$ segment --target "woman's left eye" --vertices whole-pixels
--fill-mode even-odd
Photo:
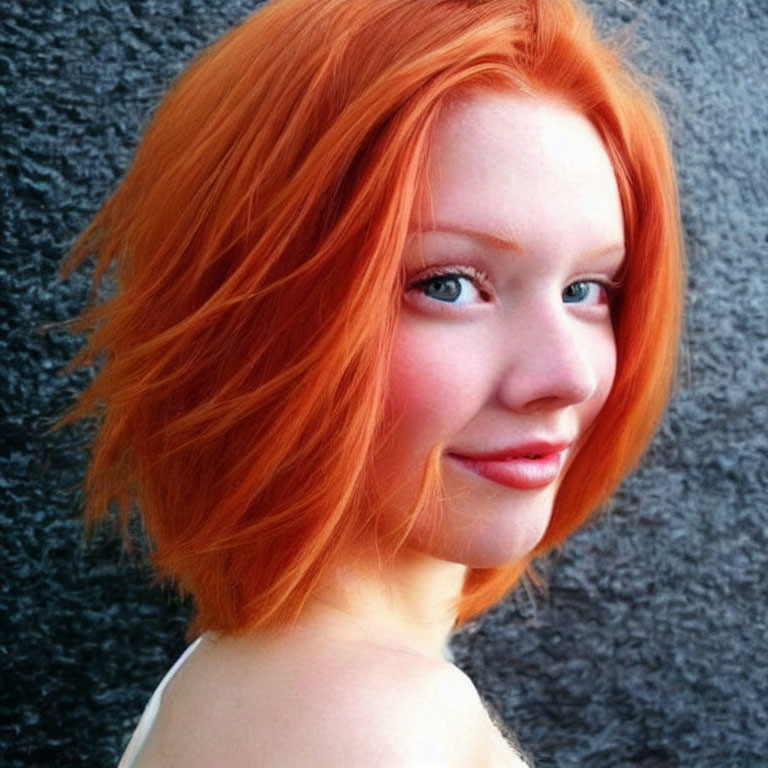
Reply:
[[[563,292],[563,301],[566,303],[575,303],[591,305],[605,303],[607,302],[607,293],[606,288],[601,282],[591,281],[578,281],[567,286]]]

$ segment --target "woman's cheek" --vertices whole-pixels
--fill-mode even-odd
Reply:
[[[429,321],[416,320],[401,322],[397,335],[390,377],[389,405],[393,416],[400,419],[400,427],[413,435],[419,434],[423,440],[435,443],[448,440],[466,424],[482,406],[485,396],[482,380],[481,355],[467,332],[448,324],[441,326]]]
[[[612,328],[606,327],[593,345],[595,352],[595,365],[598,372],[598,386],[599,392],[592,417],[594,419],[602,408],[609,395],[614,383],[617,363],[617,357],[614,333]]]

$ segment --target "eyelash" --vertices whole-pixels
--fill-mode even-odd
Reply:
[[[447,279],[465,278],[472,281],[484,301],[490,301],[492,292],[489,288],[491,281],[486,273],[471,266],[457,266],[449,269],[441,268],[435,268],[423,274],[406,286],[407,291],[423,288],[436,278]]]
[[[406,291],[410,291],[423,288],[436,278],[440,278],[445,280],[463,277],[472,281],[484,301],[490,301],[492,292],[488,289],[491,282],[487,274],[483,271],[470,266],[459,266],[449,268],[437,267],[421,275],[406,286]],[[585,282],[596,283],[602,287],[609,303],[613,298],[620,287],[621,282],[617,280],[594,280],[587,278],[575,281],[573,283]]]

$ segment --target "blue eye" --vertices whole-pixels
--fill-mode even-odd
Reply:
[[[479,288],[475,274],[466,274],[462,272],[445,272],[431,275],[417,281],[409,286],[409,290],[417,290],[425,297],[444,303],[459,305],[471,304],[479,300],[488,301],[491,295],[486,291]]]
[[[567,286],[562,295],[564,303],[596,304],[605,303],[607,299],[605,286],[596,281],[578,281]]]

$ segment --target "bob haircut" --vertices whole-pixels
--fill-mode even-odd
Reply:
[[[401,260],[414,201],[423,182],[436,124],[449,103],[482,91],[522,92],[560,99],[588,118],[600,134],[615,170],[623,210],[627,255],[612,316],[617,346],[617,370],[613,390],[559,487],[549,528],[528,558],[499,568],[469,569],[459,604],[457,626],[496,603],[532,567],[532,559],[559,544],[604,503],[638,461],[654,434],[674,384],[682,314],[683,258],[676,180],[664,124],[649,90],[622,64],[618,52],[598,40],[587,12],[570,0],[273,0],[198,56],[171,87],[146,128],[129,172],[74,244],[60,271],[64,279],[92,254],[97,258],[89,304],[69,325],[89,338],[66,370],[100,361],[98,376],[53,430],[87,416],[97,424],[84,486],[86,522],[90,530],[116,501],[127,544],[132,505],[140,512],[156,573],[195,598],[196,614],[189,634],[209,629],[232,633],[293,622],[322,576],[366,542],[393,558],[417,517],[440,507],[439,445],[426,457],[420,494],[395,531],[379,531],[382,490],[374,484],[371,457],[383,434],[389,364],[403,288]],[[107,272],[118,288],[108,301],[97,303],[99,284]]]

